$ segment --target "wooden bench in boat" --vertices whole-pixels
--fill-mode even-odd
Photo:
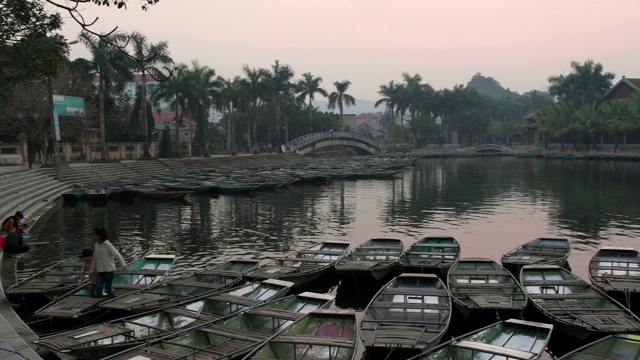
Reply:
[[[579,286],[590,287],[587,283],[581,280],[542,280],[544,281],[538,280],[525,280],[524,283],[525,286]]]
[[[457,258],[457,253],[439,252],[419,251],[413,251],[407,255],[410,257],[420,255],[436,256],[438,257],[451,256],[454,260],[456,256]]]
[[[175,281],[171,281],[166,283],[167,285],[171,285],[189,287],[193,287],[213,289],[218,289],[221,287],[226,285],[226,283],[212,283],[208,282],[188,281],[181,281],[177,280]]]
[[[449,304],[442,304],[420,303],[416,303],[394,302],[381,302],[377,301],[372,303],[370,307],[375,308],[396,308],[403,309],[401,308],[412,309],[437,310],[446,310],[450,309]]]
[[[345,252],[341,250],[331,251],[324,250],[326,251],[318,250],[301,250],[303,251],[299,251],[295,254],[302,255],[306,254],[311,255],[332,255],[330,256],[340,255],[344,253]]]
[[[530,296],[535,299],[558,299],[562,300],[579,299],[600,299],[604,297],[601,294],[593,292],[594,293],[582,293],[560,294],[545,294],[533,293],[529,292]]]
[[[422,325],[413,325],[409,324],[405,325],[397,324],[381,324],[375,327],[373,336],[374,340],[372,344],[377,345],[388,344],[393,347],[400,345],[404,345],[415,346],[421,339],[425,333],[434,333],[434,337],[441,333],[443,331],[442,327],[431,329]]]
[[[225,336],[248,341],[253,342],[260,342],[264,340],[269,337],[258,333],[253,332],[249,329],[243,329],[241,330],[224,327],[217,325],[210,325],[200,329],[201,331],[214,334]]]
[[[237,304],[250,306],[258,303],[263,302],[260,300],[233,295],[227,294],[221,293],[223,294],[217,294],[207,297],[208,299],[215,300]]]
[[[136,359],[136,356],[141,359],[158,360],[171,360],[183,358],[186,358],[191,359],[183,354],[177,354],[173,352],[161,349],[151,347],[147,347],[131,353],[126,354],[126,359]]]
[[[502,276],[511,277],[510,273],[505,270],[500,269],[496,270],[461,270],[457,269],[450,272],[450,277],[463,276]]]
[[[414,295],[418,296],[425,295],[433,295],[446,296],[447,294],[444,289],[430,288],[388,288],[383,291],[384,294],[403,295],[407,295],[409,296]]]
[[[137,294],[131,294],[120,297],[116,299],[105,302],[99,305],[100,307],[107,308],[120,309],[122,310],[134,308],[138,306],[147,305],[153,303],[158,303],[167,302],[173,300],[173,299],[167,296],[153,294],[147,293],[139,293]]]
[[[301,257],[303,258],[294,257],[296,258],[290,257],[289,257],[281,259],[277,261],[280,262],[282,261],[295,263],[296,262],[318,263],[324,263],[328,264],[337,260],[327,259],[307,258]]]
[[[307,345],[316,346],[331,346],[347,348],[355,348],[355,340],[353,339],[337,337],[311,336],[282,335],[281,335],[271,340],[272,342],[285,343],[290,343]]]
[[[276,309],[264,308],[254,308],[249,310],[245,313],[249,314],[272,317],[289,320],[296,320],[305,315],[306,314],[296,312],[292,312],[287,310]]]
[[[242,272],[237,271],[219,270],[212,270],[212,271],[200,273],[196,275],[209,276],[215,276],[234,277],[238,277],[242,276]],[[188,276],[187,277],[187,278],[191,276],[194,276],[192,275]]]
[[[55,349],[61,349],[71,347],[101,339],[134,332],[132,330],[122,326],[114,324],[104,323],[106,324],[100,324],[64,335],[53,336],[41,339],[37,343],[40,345],[45,345],[50,348]]]
[[[623,314],[584,314],[570,315],[576,320],[589,325],[601,331],[622,332],[634,332],[640,330],[639,324]]]
[[[422,325],[420,326],[429,325],[445,325],[447,321],[443,320],[434,321],[422,320],[396,319],[367,319],[362,321],[368,323],[387,324],[392,325],[401,324],[405,324]]]
[[[490,344],[467,341],[463,341],[450,345],[455,347],[485,352],[493,354],[502,355],[506,357],[512,357],[518,359],[531,359],[535,356],[532,353],[524,351],[508,348],[503,347]]]

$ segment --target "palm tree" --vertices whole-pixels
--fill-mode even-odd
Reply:
[[[343,130],[343,112],[344,106],[350,106],[355,105],[355,99],[350,95],[346,93],[351,83],[350,81],[347,80],[340,82],[337,81],[333,83],[336,88],[336,91],[332,92],[329,96],[329,103],[328,105],[329,109],[334,109],[338,106],[340,117],[340,127],[339,131]]]
[[[282,116],[281,109],[284,101],[283,97],[288,96],[293,86],[290,80],[293,78],[294,74],[293,70],[287,65],[280,65],[279,60],[276,60],[269,73],[266,77],[266,83],[268,86],[268,91],[273,102],[275,112],[276,132],[276,143],[278,149],[280,149],[280,140],[281,126],[280,124]],[[286,142],[289,139],[285,139]]]
[[[243,81],[244,89],[251,108],[250,124],[247,130],[247,140],[250,146],[253,145],[255,151],[257,151],[257,109],[261,101],[266,97],[265,92],[265,85],[264,80],[268,73],[268,70],[264,69],[252,69],[245,65],[243,71],[246,77]],[[249,129],[252,127],[252,137]]]
[[[192,68],[188,74],[189,89],[187,95],[187,104],[189,111],[189,119],[195,120],[197,124],[194,145],[194,154],[197,156],[209,156],[208,151],[207,135],[208,127],[208,118],[210,114],[210,110],[213,105],[213,100],[217,95],[221,86],[220,80],[216,76],[215,70],[205,66],[200,66],[197,61],[192,61]]]
[[[421,75],[417,74],[412,76],[407,73],[403,73],[404,86],[403,97],[406,104],[411,113],[411,118],[415,119],[418,113],[423,112],[430,114],[432,105],[434,91],[429,84],[423,84]]]
[[[219,101],[218,106],[221,110],[226,111],[227,123],[227,141],[228,151],[233,155],[237,155],[236,144],[236,137],[235,126],[236,110],[243,108],[247,101],[246,93],[244,91],[244,82],[238,75],[232,79],[219,78],[220,86],[218,102]]]
[[[587,136],[594,149],[596,148],[596,144],[595,137],[598,133],[602,135],[606,129],[598,110],[594,104],[587,104],[579,109],[574,113],[572,121],[569,127],[574,134],[574,138],[583,134]]]
[[[144,141],[143,150],[143,157],[152,157],[149,152],[150,144],[150,131],[147,120],[147,97],[146,90],[147,74],[159,79],[166,79],[165,69],[173,64],[173,61],[169,55],[168,44],[165,40],[157,43],[150,43],[146,36],[138,32],[133,32],[130,36],[132,47],[132,56],[136,59],[137,69],[141,74],[141,98],[142,102],[141,104],[143,124],[143,137]]]
[[[573,103],[567,100],[563,100],[543,109],[540,120],[541,124],[541,130],[545,133],[553,134],[554,139],[555,138],[559,137],[561,141],[561,148],[564,148],[564,136],[572,131],[571,124],[576,111]]]
[[[312,103],[315,97],[315,94],[319,94],[327,98],[328,94],[323,88],[319,87],[323,80],[322,77],[315,77],[309,72],[304,74],[303,75],[303,79],[299,80],[297,84],[297,88],[298,98],[304,100],[307,96],[309,100],[308,106],[309,118],[309,132],[313,134],[313,108]]]
[[[635,130],[637,127],[637,122],[632,120],[633,116],[632,110],[630,109],[629,104],[626,100],[615,100],[601,104],[599,109],[606,127],[607,132],[614,138],[616,152],[618,148],[618,134],[623,132],[623,144],[626,144],[626,133]]]
[[[101,150],[101,160],[107,160],[108,156],[107,149],[107,143],[105,113],[105,94],[112,89],[113,82],[122,83],[132,78],[131,70],[133,65],[131,59],[124,51],[124,46],[128,40],[128,36],[122,33],[116,32],[107,35],[97,36],[84,32],[80,34],[79,39],[89,50],[92,56],[91,64],[94,72],[99,78],[98,90],[99,94],[99,112],[100,128]]]
[[[181,157],[179,130],[180,126],[183,122],[184,113],[187,109],[187,96],[190,87],[189,70],[186,64],[180,63],[174,70],[172,76],[165,81],[160,82],[159,86],[154,91],[152,98],[156,100],[165,100],[170,102],[171,109],[175,111],[175,157]]]
[[[596,63],[590,59],[581,64],[576,61],[571,62],[572,72],[568,75],[551,76],[548,80],[551,85],[549,89],[550,94],[559,98],[571,100],[575,104],[580,107],[597,101],[610,89],[612,80],[616,77],[613,73],[605,72],[602,63]]]

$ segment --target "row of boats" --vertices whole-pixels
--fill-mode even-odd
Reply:
[[[114,283],[118,297],[106,300],[91,297],[86,286],[76,289],[81,264],[76,258],[60,262],[12,286],[5,292],[11,301],[30,306],[54,300],[35,311],[35,316],[47,319],[41,323],[49,329],[53,322],[77,328],[41,337],[37,345],[56,352],[88,359],[231,359],[235,358],[278,359],[352,359],[361,338],[367,353],[395,359],[457,359],[486,358],[535,359],[543,352],[553,329],[575,339],[583,340],[616,334],[601,341],[639,344],[633,333],[640,332],[640,320],[629,309],[608,295],[621,291],[627,300],[637,293],[640,276],[638,251],[624,248],[602,248],[593,258],[590,266],[591,284],[567,270],[570,241],[563,238],[539,238],[522,245],[502,257],[502,266],[489,259],[472,258],[460,259],[460,246],[454,238],[447,236],[431,236],[419,240],[406,250],[399,239],[372,239],[350,251],[348,242],[326,241],[262,265],[256,260],[232,260],[203,271],[177,279],[165,279],[176,258],[169,255],[150,255],[131,264],[129,272],[117,272]],[[333,270],[343,282],[373,280],[386,282],[365,308],[363,320],[357,321],[354,310],[331,309],[334,296],[303,291],[316,280]],[[449,327],[453,310],[467,320],[507,319],[439,345]],[[521,320],[526,304],[532,304],[547,321],[543,323]],[[566,355],[568,359],[596,359]],[[115,320],[95,323],[108,317]]]

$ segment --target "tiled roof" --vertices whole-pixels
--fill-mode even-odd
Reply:
[[[162,112],[159,114],[156,112],[153,113],[154,120],[154,124],[158,125],[163,125],[166,123],[172,123],[176,120],[174,120],[175,116],[175,112]],[[182,121],[184,126],[188,126],[188,119],[185,118],[187,117],[183,117]],[[191,123],[192,127],[196,127],[197,123],[193,121]]]
[[[356,119],[366,120],[369,119],[378,119],[379,117],[371,113],[364,113],[357,116],[356,115]]]

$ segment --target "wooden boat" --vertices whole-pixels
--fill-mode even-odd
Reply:
[[[103,201],[107,200],[110,194],[109,189],[107,188],[91,188],[87,190],[86,195],[87,200],[92,201]]]
[[[78,282],[81,271],[83,260],[78,255],[65,260],[59,261],[48,267],[25,279],[19,281],[7,289],[5,293],[8,300],[13,303],[25,306],[27,311],[31,312],[36,310],[52,301],[56,297],[62,295],[79,286]]]
[[[636,334],[619,334],[608,336],[586,345],[559,358],[559,360],[605,360],[610,359],[635,360],[640,358],[640,335]]]
[[[450,295],[444,283],[435,274],[414,274],[406,273],[400,275],[385,285],[374,297],[365,309],[365,314],[360,326],[360,333],[367,350],[367,354],[375,353],[383,358],[389,357],[406,358],[406,355],[417,354],[438,344],[448,329],[452,311],[452,307]]]
[[[536,264],[543,265],[556,265],[571,270],[568,266],[568,260],[571,250],[570,240],[566,238],[556,237],[545,237],[532,240],[503,255],[501,261],[503,266],[518,278],[520,271],[523,266]]]
[[[527,360],[540,359],[549,341],[554,326],[547,324],[513,319],[509,319],[488,326],[442,344],[408,360],[425,360],[448,359],[462,360],[471,359],[492,359]]]
[[[520,276],[520,280],[533,304],[537,309],[555,325],[556,329],[572,337],[583,340],[592,335],[604,335],[612,333],[636,332],[640,331],[640,320],[629,310],[596,288],[570,272],[560,267],[551,265],[531,265],[523,267]]]
[[[313,311],[285,330],[269,340],[244,359],[280,359],[284,360],[293,359],[316,360],[341,359],[347,360],[355,358],[357,343],[357,327],[356,312],[352,310],[331,310],[322,309]]]
[[[450,270],[447,279],[454,306],[460,311],[465,319],[472,314],[477,317],[490,318],[506,318],[515,317],[519,318],[527,303],[527,298],[521,287],[511,273],[492,260],[481,258],[460,259]]]
[[[76,187],[66,191],[61,194],[62,198],[67,201],[75,201],[85,199],[87,194],[87,189],[83,187]]]
[[[589,265],[589,276],[592,284],[629,308],[632,308],[640,296],[640,256],[639,252],[631,248],[615,247],[602,247],[592,258]]]
[[[398,239],[382,238],[374,238],[360,245],[337,262],[335,266],[338,276],[343,279],[364,280],[371,280],[382,281],[400,270],[399,262],[399,258],[403,251],[404,247],[402,241]]]
[[[192,191],[176,191],[160,189],[148,189],[136,189],[135,191],[137,195],[144,198],[159,199],[168,199],[175,200],[183,198],[192,193]]]
[[[460,246],[456,239],[450,236],[443,236],[430,236],[422,238],[416,242],[401,256],[400,261],[403,272],[418,273],[425,273],[436,274],[445,280],[451,266],[460,259]]]
[[[118,354],[110,359],[137,359],[149,359],[167,360],[176,359],[233,359],[240,358],[253,350],[262,343],[289,326],[309,312],[330,306],[334,296],[306,292],[297,295],[293,295],[261,305],[253,307],[242,313],[178,333],[174,336],[165,337],[149,346],[142,347],[123,354]]]
[[[113,289],[119,296],[148,287],[163,279],[173,266],[175,259],[175,255],[149,255],[130,264],[128,272],[117,270],[113,282]],[[101,298],[92,297],[87,286],[79,290],[71,291],[55,301],[35,312],[34,316],[55,319],[60,319],[75,320],[84,323],[91,321],[95,317],[105,310],[97,306],[100,302],[106,300],[105,296]]]
[[[258,266],[259,260],[231,260],[207,270],[178,279],[167,281],[163,281],[149,288],[141,290],[102,302],[98,306],[112,311],[131,312],[143,312],[169,306],[192,297],[214,292],[241,284],[244,280],[242,275]]]
[[[332,241],[323,241],[323,242],[299,251],[292,255],[268,263],[245,274],[245,278],[252,280],[257,280],[271,278],[280,279],[293,282],[297,288],[301,287],[316,280],[329,272],[333,270],[335,264],[345,253],[350,246],[350,242]]]
[[[150,342],[181,330],[204,324],[239,313],[250,307],[281,298],[289,292],[293,283],[277,280],[267,280],[242,285],[235,288],[221,291],[215,294],[190,300],[158,311],[135,315],[113,321],[89,326],[41,338],[37,343],[39,346],[58,353],[85,359],[102,358],[116,354]]]

